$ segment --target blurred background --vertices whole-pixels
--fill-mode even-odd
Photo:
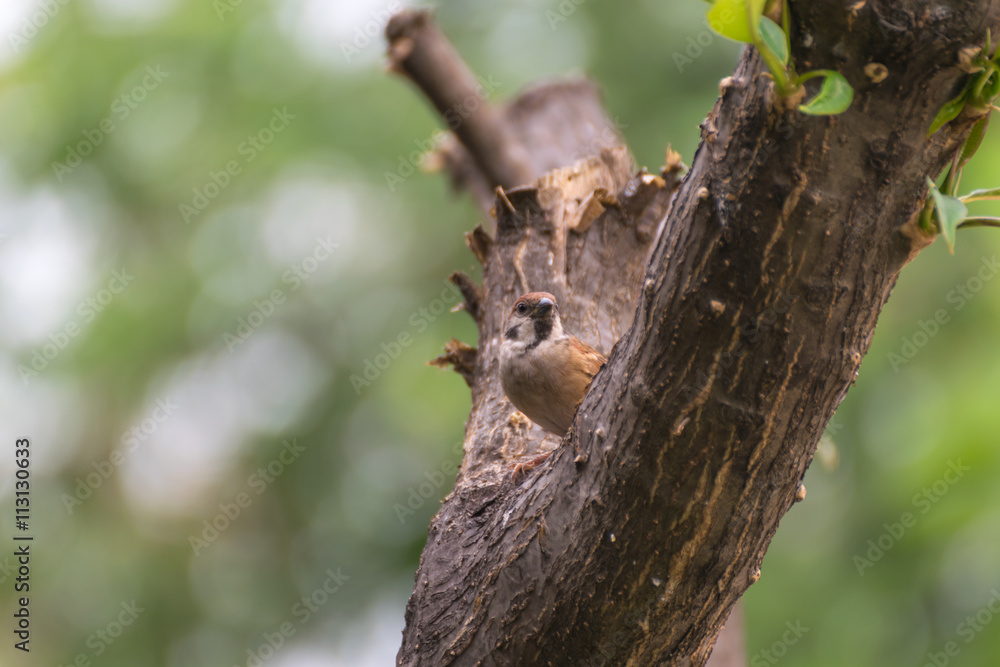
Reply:
[[[470,317],[448,311],[458,298],[444,280],[455,269],[479,275],[461,235],[480,220],[469,198],[450,194],[445,177],[419,171],[420,157],[441,124],[407,82],[384,73],[382,28],[400,2],[298,0],[5,0],[0,9],[0,469],[0,610],[6,620],[0,664],[200,667],[265,664],[286,667],[391,665],[429,520],[453,484],[470,397],[460,376],[425,366],[450,336],[476,344]],[[999,358],[995,346],[1000,323],[1000,232],[961,231],[954,257],[938,241],[904,270],[861,370],[807,477],[808,498],[789,512],[746,599],[751,664],[985,665],[1000,653],[1000,539]],[[536,79],[582,71],[602,84],[607,105],[642,165],[659,168],[668,142],[690,162],[720,79],[731,72],[740,50],[705,29],[702,2],[577,3],[551,2],[436,3],[438,21],[477,73],[495,82],[494,99],[505,99]],[[14,651],[14,439],[31,439],[31,654]],[[967,171],[963,189],[1000,185],[1000,129],[996,127]]]

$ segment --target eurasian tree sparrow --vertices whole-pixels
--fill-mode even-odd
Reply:
[[[519,297],[511,309],[505,322],[500,350],[500,365],[501,383],[505,393],[513,405],[532,421],[547,431],[560,436],[565,435],[586,392],[593,377],[606,361],[605,357],[593,348],[563,330],[555,298],[552,294],[544,292],[530,292]]]

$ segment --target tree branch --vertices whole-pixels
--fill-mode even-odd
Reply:
[[[617,124],[606,117],[597,89],[588,80],[576,79],[543,83],[524,91],[509,104],[497,108],[486,100],[487,89],[504,85],[490,76],[477,79],[433,22],[426,11],[404,10],[391,19],[385,31],[389,44],[390,69],[409,77],[428,98],[460,141],[461,146],[447,145],[443,147],[444,159],[457,183],[467,183],[474,194],[481,193],[482,186],[510,188],[530,183],[550,170],[567,166],[580,159],[599,154],[600,150],[624,145]],[[480,177],[471,173],[470,161],[477,167]]]
[[[484,99],[483,88],[425,11],[404,10],[391,19],[385,32],[389,42],[390,68],[409,77],[424,93],[470,152],[479,168],[492,184],[510,187],[532,180],[535,176],[519,145],[509,136],[499,111]]]
[[[812,118],[781,110],[756,54],[748,49],[702,128],[702,144],[674,201],[673,171],[664,178],[633,172],[624,150],[597,150],[591,159],[540,178],[530,186],[504,190],[496,202],[497,238],[486,247],[479,338],[463,464],[455,489],[431,524],[397,661],[406,665],[532,665],[593,663],[703,665],[733,604],[760,575],[760,563],[781,517],[800,496],[799,486],[823,429],[852,382],[900,268],[927,242],[909,232],[927,194],[924,176],[937,174],[957,151],[972,125],[960,118],[927,139],[931,119],[965,79],[955,56],[964,45],[981,42],[987,27],[1000,34],[1000,0],[965,0],[947,8],[910,0],[871,0],[847,11],[840,2],[792,0],[793,54],[797,67],[837,69],[858,92],[851,110],[832,118]],[[512,297],[529,288],[555,292],[569,329],[611,356],[596,378],[566,439],[547,462],[515,488],[508,473],[510,462],[539,440],[504,399],[495,373],[501,318]],[[604,210],[587,226],[572,226],[585,202],[596,199]],[[876,84],[863,73],[872,61],[885,66],[889,76]]]

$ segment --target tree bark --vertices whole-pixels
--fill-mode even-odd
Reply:
[[[924,177],[938,174],[956,153],[975,119],[965,114],[927,139],[931,119],[966,79],[956,56],[962,47],[983,43],[987,28],[1000,35],[1000,0],[955,0],[948,5],[902,0],[855,2],[791,1],[793,59],[798,70],[834,69],[845,75],[857,91],[853,106],[842,115],[815,119],[782,108],[755,52],[747,50],[702,128],[702,142],[682,183],[678,158],[670,154],[660,176],[635,171],[625,148],[609,146],[617,136],[586,83],[551,84],[531,90],[505,108],[490,107],[463,120],[447,161],[472,189],[499,186],[494,237],[479,228],[466,238],[484,266],[483,286],[456,275],[480,331],[477,350],[455,344],[442,359],[464,371],[474,397],[457,485],[433,521],[407,611],[398,665],[703,665],[733,605],[760,574],[760,563],[782,515],[804,493],[800,483],[824,428],[855,377],[899,270],[932,239],[914,225],[928,193]],[[511,301],[521,292],[544,289],[557,295],[567,329],[609,355],[563,442],[547,441],[504,399],[496,371],[500,326]],[[434,84],[435,73],[461,71],[425,15],[406,12],[387,27],[393,67],[422,86],[446,119],[468,90]],[[515,483],[509,469],[519,458],[555,447],[550,460]],[[885,65],[889,76],[877,82],[864,73],[870,62]],[[553,166],[573,164],[582,149],[592,157],[546,174]]]

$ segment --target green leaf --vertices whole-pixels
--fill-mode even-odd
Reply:
[[[954,254],[954,247],[956,230],[958,226],[968,215],[968,210],[964,203],[957,198],[942,194],[932,180],[928,177],[927,179],[937,215],[938,226],[948,245],[950,253]]]
[[[994,200],[1000,200],[1000,188],[996,188],[992,189],[983,189],[973,191],[961,197],[960,200],[965,203],[977,201]]]
[[[992,73],[983,90],[984,103],[988,105],[990,101],[997,97],[1000,92],[1000,65],[990,61],[990,66],[992,69]]]
[[[959,160],[959,168],[964,167],[975,154],[978,150],[983,140],[990,116],[991,115],[987,114],[975,124],[964,145],[961,156]]]
[[[767,17],[762,17],[760,24],[761,39],[764,45],[774,53],[783,65],[787,66],[789,59],[789,54],[787,38],[781,27]]]
[[[799,77],[799,82],[818,76],[823,76],[824,80],[820,91],[808,102],[797,107],[800,112],[811,115],[834,115],[842,113],[850,107],[854,93],[853,89],[844,77],[838,72],[830,70],[816,70]]]
[[[944,125],[953,120],[960,114],[966,103],[966,100],[969,90],[965,88],[960,95],[946,103],[939,111],[935,117],[929,130],[927,136],[930,137]]]
[[[765,0],[749,0],[751,4],[748,9],[747,0],[716,0],[707,12],[706,17],[712,29],[725,37],[744,43],[754,43],[759,30],[759,24],[763,11]],[[748,11],[750,18],[748,21]]]

